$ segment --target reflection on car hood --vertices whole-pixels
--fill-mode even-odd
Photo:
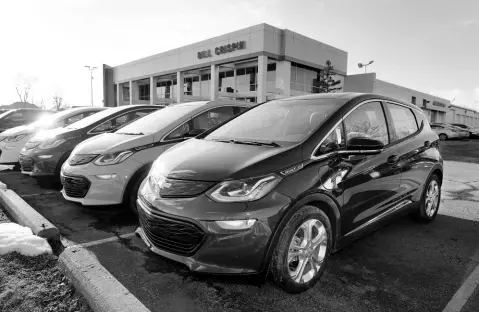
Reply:
[[[148,144],[153,143],[153,134],[145,135],[129,135],[113,133],[106,133],[94,137],[87,140],[78,145],[75,149],[75,154],[102,154],[106,152],[114,152],[123,150]]]
[[[63,128],[57,128],[53,129],[47,130],[42,130],[37,133],[30,141],[31,143],[43,141],[52,138],[65,138],[72,137],[76,136],[77,133],[82,131],[73,129]]]
[[[208,181],[221,181],[228,178],[235,179],[240,179],[269,174],[285,167],[296,163],[302,161],[301,149],[298,145],[285,147],[278,147],[258,146],[218,142],[206,140],[190,139],[169,149],[158,158],[158,164],[156,167],[162,174],[171,178],[178,179]]]
[[[22,125],[24,126],[20,126],[12,128],[6,130],[1,133],[2,136],[10,136],[33,133],[36,130],[37,129],[29,125]]]

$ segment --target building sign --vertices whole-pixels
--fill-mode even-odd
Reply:
[[[244,41],[240,41],[238,42],[221,46],[217,47],[213,50],[216,55],[219,55],[231,52],[238,50],[241,50],[246,48],[246,42]],[[198,52],[197,56],[199,60],[200,59],[211,57],[212,57],[212,52],[210,49],[206,50],[205,50]]]
[[[435,106],[444,107],[445,109],[446,105],[446,104],[443,103],[438,101],[433,101],[433,105]]]

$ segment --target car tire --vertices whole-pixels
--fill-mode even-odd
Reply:
[[[139,189],[143,181],[147,176],[148,174],[148,170],[141,170],[141,172],[137,175],[133,177],[134,180],[130,182],[130,185],[129,185],[127,190],[126,191],[125,205],[127,205],[129,209],[130,209],[136,214],[138,214],[137,205],[137,198]]]
[[[417,220],[424,222],[430,222],[434,220],[438,212],[440,206],[441,192],[441,182],[437,174],[432,174],[426,183],[422,194],[419,208],[414,215]]]
[[[270,269],[275,283],[277,285],[288,293],[300,293],[309,289],[315,285],[323,273],[332,248],[332,231],[330,222],[326,214],[317,207],[306,205],[298,210],[291,218],[282,231],[280,237],[273,253]],[[311,240],[307,239],[305,230],[309,230]]]
[[[448,138],[449,137],[445,134],[440,134],[439,137],[440,140],[443,141],[447,140]]]

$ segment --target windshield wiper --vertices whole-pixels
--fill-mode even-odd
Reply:
[[[277,147],[281,147],[279,144],[273,141],[262,142],[256,141],[246,141],[231,139],[213,139],[213,141],[228,143],[239,144],[251,145],[260,146],[266,146]]]
[[[145,134],[141,132],[137,133],[120,132],[115,132],[118,134],[131,135],[143,135]]]

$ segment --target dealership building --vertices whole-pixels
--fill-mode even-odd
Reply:
[[[274,99],[320,92],[319,81],[328,60],[332,63],[336,74],[334,78],[341,81],[340,86],[344,92],[356,92],[377,93],[393,97],[417,105],[424,111],[431,122],[450,122],[451,118],[472,125],[479,125],[479,113],[472,111],[464,113],[464,108],[456,109],[457,113],[452,114],[450,110],[451,104],[448,100],[376,79],[376,74],[347,75],[347,52],[289,30],[276,28],[267,24],[261,24],[165,52],[157,54],[114,67],[103,65],[104,105],[109,107],[136,104],[167,105],[191,101],[223,99],[231,99],[244,102],[259,103]]]

